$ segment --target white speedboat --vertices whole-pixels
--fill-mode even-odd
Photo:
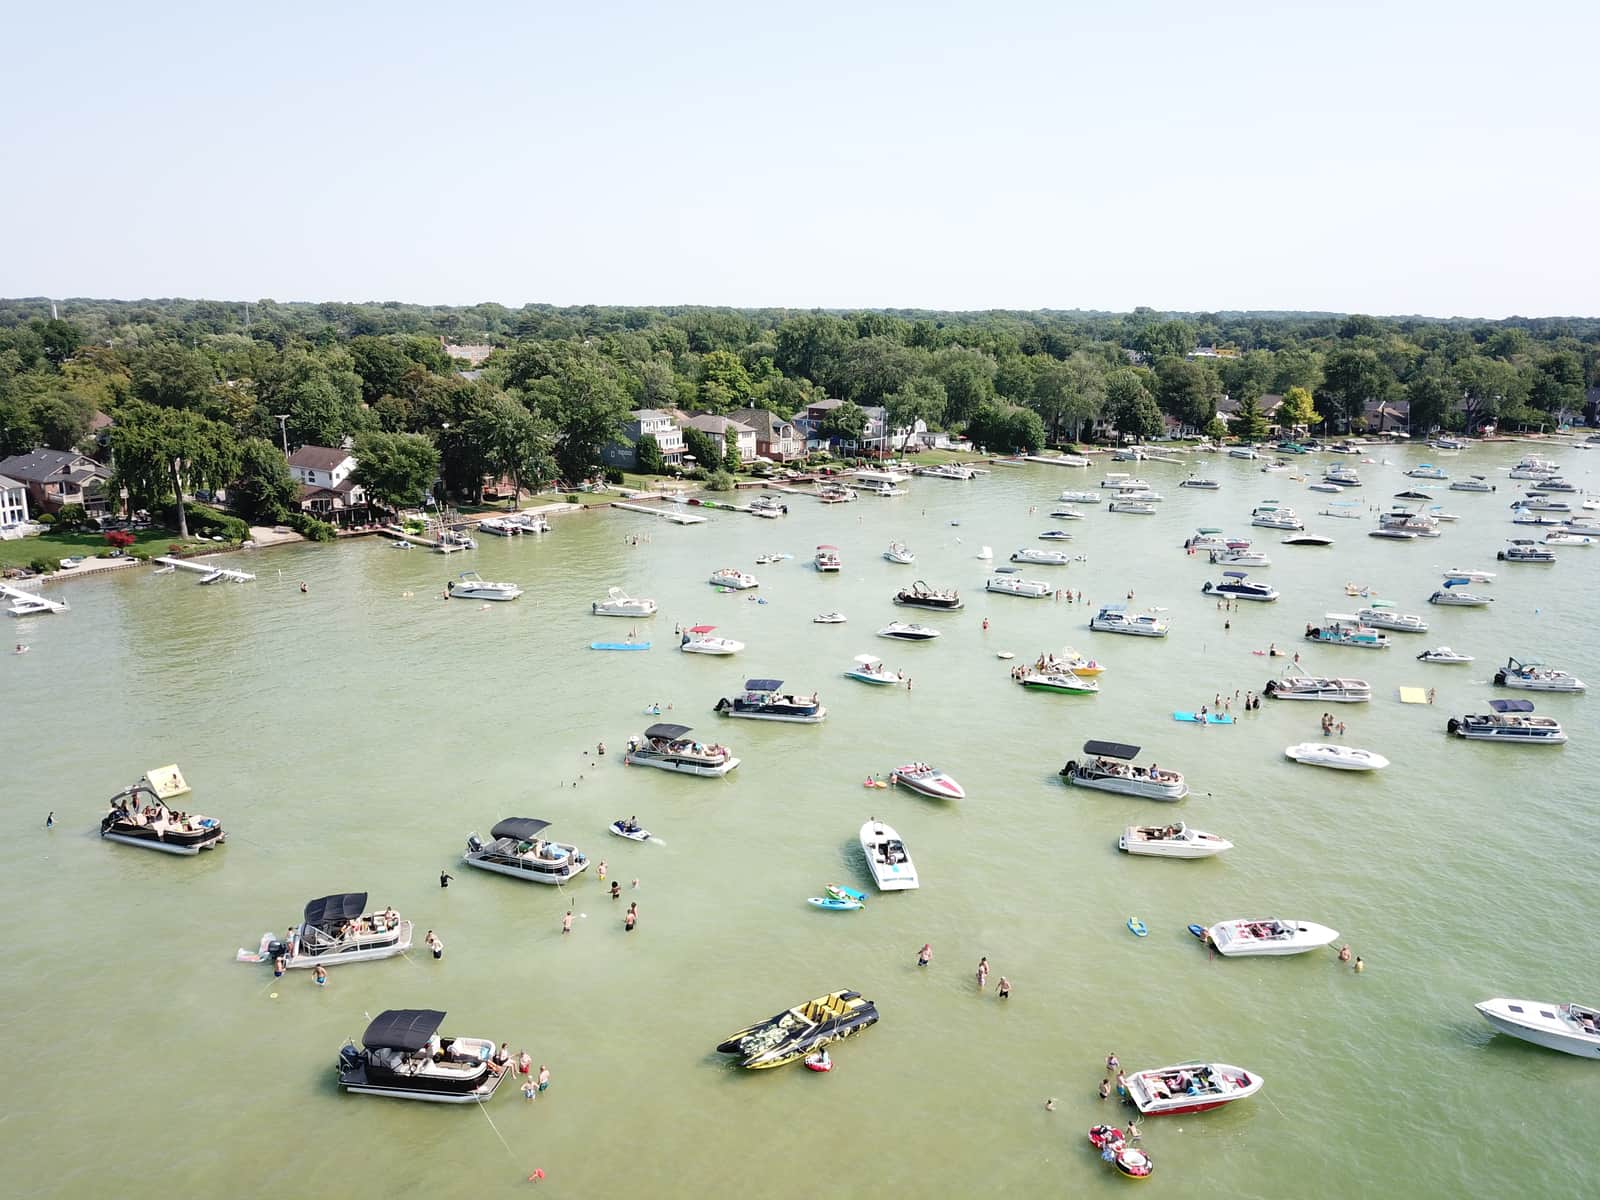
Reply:
[[[1372,692],[1369,682],[1363,679],[1343,677],[1319,677],[1302,674],[1299,667],[1289,667],[1276,679],[1268,680],[1263,689],[1263,695],[1268,698],[1288,700],[1301,700],[1331,703],[1363,703],[1371,701]]]
[[[1248,566],[1258,566],[1262,567],[1271,565],[1270,557],[1259,551],[1247,549],[1235,549],[1211,550],[1209,554],[1210,562],[1215,565]]]
[[[1108,512],[1132,515],[1155,515],[1156,510],[1153,504],[1144,500],[1119,498],[1112,500],[1108,506]]]
[[[877,887],[882,891],[916,889],[919,885],[915,867],[897,832],[885,823],[871,819],[860,828],[859,840]]]
[[[759,581],[753,576],[733,568],[722,568],[712,573],[708,580],[711,585],[732,590],[746,590],[759,587]]]
[[[1051,510],[1050,515],[1053,519],[1064,520],[1085,520],[1085,515],[1081,512],[1069,507],[1056,507]]]
[[[1187,827],[1184,823],[1178,822],[1171,825],[1159,827],[1128,826],[1119,839],[1117,848],[1130,854],[1185,859],[1197,859],[1213,856],[1234,847],[1231,841],[1209,833]]]
[[[902,542],[892,542],[888,548],[883,552],[883,558],[888,562],[901,565],[914,565],[917,556]]]
[[[731,655],[743,650],[746,644],[736,640],[713,635],[715,627],[707,625],[690,626],[681,633],[680,652],[722,656]]]
[[[1009,556],[1010,562],[1038,565],[1050,565],[1065,566],[1071,561],[1070,556],[1062,552],[1025,547],[1015,551]]]
[[[1223,552],[1238,548],[1234,542],[1224,537],[1221,529],[1209,527],[1202,527],[1182,545],[1184,549],[1196,552],[1205,551],[1214,553]]]
[[[1547,532],[1542,543],[1547,546],[1586,546],[1595,545],[1596,537],[1567,532],[1554,531]]]
[[[630,736],[623,761],[626,766],[643,766],[706,777],[723,777],[739,765],[740,760],[725,746],[700,742],[688,736],[692,727],[677,724],[659,723],[648,727],[642,734]]]
[[[1280,594],[1278,590],[1267,584],[1248,580],[1246,571],[1224,571],[1222,582],[1214,583],[1208,580],[1202,587],[1203,594],[1220,596],[1226,598],[1259,602],[1269,602],[1277,600]]]
[[[989,592],[1014,595],[1029,598],[1048,598],[1054,594],[1054,589],[1050,583],[1043,581],[1024,579],[1015,568],[1002,567],[996,569],[985,585],[985,590]]]
[[[522,589],[514,583],[484,581],[475,570],[460,574],[458,579],[447,582],[446,594],[451,598],[491,601],[511,601],[523,594]]]
[[[1485,477],[1480,475],[1474,475],[1466,479],[1457,479],[1450,482],[1449,490],[1464,492],[1488,493],[1495,491],[1495,485],[1488,483]]]
[[[1261,919],[1237,919],[1220,922],[1202,930],[1200,936],[1219,953],[1228,957],[1297,955],[1327,946],[1338,939],[1338,931],[1307,921],[1265,918]]]
[[[653,599],[632,597],[620,588],[614,587],[608,589],[608,594],[605,600],[592,602],[592,615],[635,618],[653,616],[657,610],[657,604]]]
[[[839,624],[847,622],[847,618],[843,613],[836,611],[819,614],[813,618],[813,623],[826,624]]]
[[[1507,562],[1550,564],[1558,560],[1554,552],[1529,539],[1512,539],[1505,548],[1496,555],[1499,560]]]
[[[946,479],[964,481],[975,479],[977,475],[973,469],[956,463],[949,463],[941,465],[918,467],[914,469],[915,474],[922,477]]]
[[[1339,744],[1317,743],[1302,743],[1285,748],[1286,756],[1303,764],[1350,771],[1369,771],[1385,769],[1390,761],[1384,756],[1366,750]]]
[[[1166,637],[1169,631],[1169,624],[1153,612],[1130,612],[1124,604],[1104,605],[1090,621],[1089,628],[1095,631],[1150,637]]]
[[[1417,615],[1396,612],[1385,603],[1374,601],[1371,606],[1358,610],[1357,617],[1363,624],[1371,627],[1409,633],[1425,633],[1428,629],[1428,623]]]
[[[1254,1095],[1265,1083],[1261,1076],[1231,1065],[1216,1063],[1186,1063],[1164,1068],[1137,1072],[1127,1076],[1127,1090],[1129,1099],[1143,1116],[1178,1115],[1207,1111]]]
[[[1254,460],[1259,457],[1258,453],[1254,447],[1250,446],[1236,446],[1228,450],[1228,457],[1233,458],[1247,460]]]
[[[1102,495],[1096,492],[1076,490],[1064,490],[1058,495],[1058,500],[1065,503],[1082,504],[1098,504],[1102,502]]]
[[[889,777],[891,784],[905,787],[912,791],[932,798],[945,799],[965,799],[964,789],[954,778],[942,770],[923,763],[903,764],[891,772]]]
[[[1475,661],[1473,656],[1456,652],[1447,646],[1441,646],[1424,651],[1417,656],[1418,661],[1444,665],[1466,664]]]
[[[1369,531],[1368,537],[1391,540],[1415,540],[1419,535],[1416,531],[1387,527],[1380,527]]]
[[[1084,760],[1070,760],[1058,773],[1071,785],[1148,799],[1175,802],[1190,794],[1184,775],[1174,771],[1160,769],[1153,761],[1148,768],[1131,765],[1140,750],[1138,746],[1089,739],[1083,746]]]
[[[1580,693],[1586,690],[1586,683],[1566,671],[1549,667],[1537,662],[1522,662],[1513,657],[1508,659],[1507,664],[1496,672],[1493,682],[1498,686],[1527,690],[1550,692]]]
[[[1491,699],[1488,703],[1490,714],[1472,714],[1449,718],[1446,728],[1447,732],[1468,740],[1483,740],[1521,744],[1558,745],[1566,742],[1567,736],[1561,725],[1552,718],[1532,715],[1535,706],[1529,700]]]
[[[1456,590],[1448,580],[1444,588],[1435,590],[1429,597],[1429,603],[1442,606],[1485,607],[1494,602],[1493,598],[1485,595]]]
[[[940,636],[940,631],[927,626],[915,623],[892,622],[878,631],[878,636],[903,641],[928,641]]]
[[[1068,670],[1051,669],[1027,671],[1018,677],[1017,681],[1024,689],[1074,695],[1096,694],[1099,690],[1098,680],[1090,678],[1083,678]]]
[[[743,694],[731,698],[723,697],[712,710],[722,716],[780,722],[817,724],[827,717],[827,709],[820,704],[815,693],[809,697],[781,692],[783,681],[778,679],[750,679],[745,682]]]
[[[447,1014],[437,1010],[386,1010],[367,1026],[360,1050],[350,1041],[341,1049],[338,1061],[338,1086],[349,1093],[453,1104],[482,1103],[490,1098],[508,1073],[491,1062],[496,1048],[493,1039],[442,1036],[437,1032]]]
[[[321,897],[304,905],[302,924],[290,932],[288,943],[273,940],[267,947],[266,955],[273,958],[282,957],[286,968],[309,968],[383,959],[406,953],[412,945],[413,923],[402,919],[390,909],[366,912],[367,893],[348,893]]]
[[[814,557],[814,567],[818,572],[831,573],[836,573],[840,571],[842,565],[840,555],[837,547],[830,545],[818,545]]]
[[[1600,1011],[1577,1004],[1562,1004],[1499,997],[1476,1003],[1474,1007],[1497,1029],[1525,1041],[1547,1048],[1589,1059],[1600,1057]]]
[[[1459,580],[1467,582],[1489,583],[1497,577],[1495,572],[1467,569],[1448,569],[1442,573],[1446,581],[1453,580]]]
[[[475,834],[469,835],[462,860],[464,864],[526,881],[548,884],[565,883],[588,868],[587,857],[573,845],[554,842],[541,836],[551,822],[538,819],[515,817],[502,820],[491,829],[491,840],[486,843]]]
[[[845,672],[845,676],[866,683],[883,686],[898,686],[904,682],[903,677],[898,673],[887,669],[879,657],[868,654],[855,656],[852,667]]]
[[[1038,536],[1038,540],[1055,541],[1071,541],[1074,535],[1068,531],[1056,529],[1052,529],[1042,532]]]

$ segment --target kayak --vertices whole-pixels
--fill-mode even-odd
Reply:
[[[827,893],[836,899],[863,903],[867,898],[867,894],[861,891],[838,884],[829,884],[826,888]]]
[[[647,651],[652,647],[650,642],[594,642],[590,644],[590,650],[611,651]]]
[[[1174,711],[1171,716],[1175,721],[1216,725],[1229,725],[1234,723],[1234,718],[1228,714],[1207,713],[1203,719],[1197,713],[1191,712]]]
[[[1136,936],[1142,938],[1147,936],[1148,930],[1146,926],[1142,920],[1135,916],[1129,916],[1127,923],[1127,928]]]
[[[808,897],[808,903],[819,908],[836,911],[849,911],[858,910],[864,907],[861,902],[850,899],[842,899],[832,896],[824,897]]]

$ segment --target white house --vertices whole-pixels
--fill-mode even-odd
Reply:
[[[741,461],[745,463],[753,461],[757,457],[756,431],[749,426],[722,416],[711,414],[702,414],[688,418],[685,424],[707,434],[720,448],[724,443],[727,430],[731,428],[736,431],[738,449]]]
[[[682,432],[672,414],[652,409],[641,409],[632,411],[630,420],[624,424],[621,437],[603,448],[601,454],[603,462],[610,466],[630,469],[637,466],[637,443],[642,436],[649,435],[654,439],[667,465],[681,466],[685,446]]]
[[[357,465],[356,457],[348,450],[307,445],[295,451],[288,460],[290,474],[301,486],[299,500],[301,510],[326,521],[346,523],[353,519],[359,510],[364,511],[368,505],[364,490],[350,478]]]
[[[0,476],[0,530],[23,525],[28,522],[27,490],[25,484],[4,476]]]

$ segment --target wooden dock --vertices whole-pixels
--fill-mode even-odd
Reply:
[[[674,509],[666,509],[624,501],[614,501],[609,506],[613,508],[655,516],[680,525],[704,524],[708,519],[702,515],[678,511]]]

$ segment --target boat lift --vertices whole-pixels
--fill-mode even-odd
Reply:
[[[58,613],[70,612],[70,605],[64,601],[51,600],[36,593],[0,583],[0,598],[12,602],[6,606],[6,612],[15,617],[29,616],[47,612]]]

